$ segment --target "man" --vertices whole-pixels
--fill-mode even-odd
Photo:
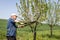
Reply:
[[[14,13],[13,12],[8,20],[7,31],[7,40],[16,40],[16,33],[17,27],[15,23],[17,22],[15,21],[17,17],[18,16]]]

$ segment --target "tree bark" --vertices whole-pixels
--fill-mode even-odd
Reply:
[[[37,21],[34,29],[34,36],[33,40],[36,40],[36,29],[38,24]]]
[[[53,34],[52,24],[51,26],[50,24],[50,36],[54,35]]]
[[[34,39],[32,40],[36,40],[36,31],[34,31]]]

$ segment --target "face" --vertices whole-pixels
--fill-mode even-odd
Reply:
[[[16,15],[15,15],[13,16],[12,16],[15,21],[17,17]]]

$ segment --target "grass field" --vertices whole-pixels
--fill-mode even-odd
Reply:
[[[60,40],[60,26],[54,26],[53,29],[53,35],[54,36],[50,37],[50,30],[48,29],[50,29],[48,25],[43,25],[45,24],[41,25],[38,25],[37,30],[37,40]],[[33,34],[28,26],[23,28],[18,28],[17,31],[17,40],[33,40]],[[7,21],[2,19],[0,19],[0,40],[6,40],[6,29]]]

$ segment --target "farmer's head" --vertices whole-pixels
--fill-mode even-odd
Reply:
[[[12,19],[16,20],[17,16],[17,14],[16,13],[12,13],[11,16]]]

